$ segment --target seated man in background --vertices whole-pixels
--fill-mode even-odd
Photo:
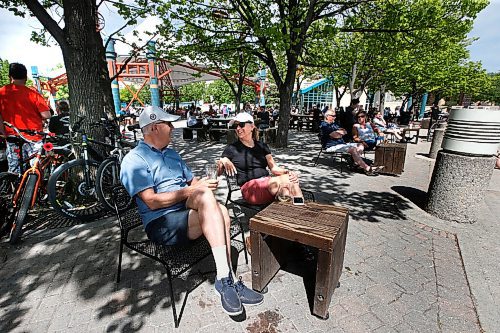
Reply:
[[[231,316],[243,313],[243,305],[255,305],[263,302],[263,296],[245,286],[241,279],[235,283],[231,268],[230,241],[230,218],[226,207],[218,204],[213,193],[219,184],[216,179],[196,178],[176,151],[168,147],[170,142],[174,122],[178,120],[179,116],[169,114],[157,106],[145,107],[139,118],[139,124],[145,138],[132,151],[126,155],[121,165],[120,179],[127,191],[136,201],[148,238],[156,243],[168,245],[185,243],[204,235],[210,244],[216,265],[217,275],[214,288],[220,294],[223,310]]]
[[[269,128],[270,120],[270,115],[266,108],[262,106],[261,106],[258,112],[257,113],[257,118],[261,120],[261,121],[258,127],[260,128],[258,129],[264,129]]]
[[[65,135],[69,133],[70,120],[69,105],[67,101],[62,100],[57,103],[56,109],[57,115],[50,118],[49,127],[49,131],[54,133],[57,135]]]
[[[366,175],[373,176],[377,175],[377,173],[382,167],[371,167],[364,162],[360,155],[364,149],[363,144],[359,143],[345,143],[342,137],[346,135],[346,130],[340,127],[334,122],[336,115],[335,111],[330,110],[325,113],[325,120],[320,124],[321,138],[321,142],[326,152],[330,152],[349,153],[353,159],[353,163],[363,169]]]

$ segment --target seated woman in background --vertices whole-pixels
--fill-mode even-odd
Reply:
[[[374,129],[371,124],[366,121],[366,113],[363,111],[359,111],[356,116],[357,123],[353,125],[353,130],[352,128],[353,136],[353,141],[358,143],[362,143],[365,151],[373,150],[375,148],[377,140],[377,136],[383,136],[383,135],[376,126]]]
[[[238,185],[241,185],[241,192],[244,200],[249,203],[255,205],[266,204],[272,202],[280,190],[281,195],[291,197],[303,197],[299,184],[298,175],[278,166],[275,162],[271,154],[269,147],[264,143],[258,140],[258,130],[254,124],[254,120],[252,116],[244,112],[239,114],[231,121],[230,125],[234,127],[237,136],[239,140],[227,146],[223,151],[219,166],[219,173],[222,172],[222,165],[230,176],[236,175]],[[271,171],[272,175],[269,175],[267,168]]]
[[[392,133],[398,140],[402,140],[401,131],[394,123],[391,123],[387,124],[381,112],[376,112],[374,117],[373,122],[381,133]]]

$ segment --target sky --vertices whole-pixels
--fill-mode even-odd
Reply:
[[[61,52],[58,46],[48,47],[44,47],[30,41],[31,30],[42,27],[35,18],[23,19],[15,16],[10,12],[4,9],[0,9],[0,58],[8,60],[10,62],[19,62],[25,64],[28,68],[28,73],[31,66],[38,66],[39,74],[44,75],[54,76],[59,73],[50,71],[63,61]],[[471,60],[476,61],[481,61],[484,68],[490,72],[500,72],[500,0],[490,0],[490,5],[480,13],[474,23],[474,27],[469,36],[480,38],[469,47]],[[106,18],[104,33],[111,33],[121,25],[121,20],[108,9],[103,9],[102,13]],[[116,52],[120,53],[119,48]]]

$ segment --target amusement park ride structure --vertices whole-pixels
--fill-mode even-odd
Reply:
[[[145,86],[149,84],[152,97],[151,104],[161,106],[162,97],[169,96],[173,97],[176,102],[179,100],[179,87],[186,84],[203,81],[217,80],[222,78],[222,74],[216,71],[210,70],[202,66],[189,63],[175,63],[165,59],[156,59],[154,53],[154,42],[150,42],[146,57],[134,57],[130,59],[126,56],[117,56],[114,50],[114,44],[111,40],[107,45],[106,54],[109,74],[112,79],[111,83],[115,109],[116,112],[120,111],[121,107],[119,96],[119,86],[130,91],[133,97],[125,108],[125,112],[135,101],[144,106],[144,102],[139,97],[139,93]],[[44,90],[50,92],[54,97],[59,85],[67,84],[67,77],[66,73],[44,81],[39,80],[36,68],[32,68],[33,76],[39,91]],[[260,95],[261,86],[263,90],[267,87],[260,82],[264,79],[260,77],[255,81],[249,78],[244,78],[243,84],[254,88],[258,97]],[[135,89],[130,88],[133,85]]]

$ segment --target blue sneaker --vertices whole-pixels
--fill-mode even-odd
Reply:
[[[242,304],[249,305],[258,305],[263,303],[264,297],[262,294],[255,291],[245,286],[242,280],[241,275],[236,283],[235,288],[237,292]]]
[[[219,280],[215,279],[215,288],[221,296],[221,302],[224,312],[231,316],[235,316],[239,315],[243,313],[243,307],[235,287],[231,274],[225,278]]]

